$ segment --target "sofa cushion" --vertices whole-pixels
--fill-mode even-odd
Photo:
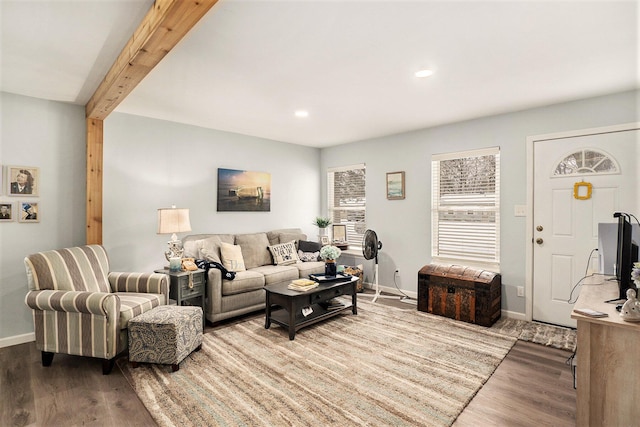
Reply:
[[[115,294],[119,297],[121,305],[120,305],[119,328],[123,329],[127,328],[129,320],[141,314],[149,311],[156,307],[163,305],[166,297],[161,294],[122,292],[116,292]]]
[[[299,275],[302,279],[302,277],[307,277],[311,274],[323,274],[325,271],[325,263],[322,261],[315,261],[313,262],[302,262],[294,265],[299,271]]]
[[[299,261],[294,240],[289,242],[271,246],[268,247],[270,253],[273,259],[273,264],[278,265],[288,265],[293,264]]]
[[[307,238],[306,234],[300,233],[282,233],[278,236],[280,244],[281,243],[286,243],[290,241],[295,241],[296,246],[298,242],[302,240],[306,240]]]
[[[194,235],[190,235],[183,238],[183,246],[184,252],[183,256],[193,258],[201,258],[200,250],[202,249],[204,241],[214,236],[214,241],[220,240],[218,241],[234,244],[235,236],[231,234],[198,234]]]
[[[264,277],[265,285],[298,279],[299,277],[299,271],[295,265],[270,265],[266,266],[258,267],[250,271],[255,272],[262,274]]]
[[[280,240],[280,234],[292,234],[301,235],[302,233],[301,229],[297,228],[292,228],[290,229],[279,229],[270,231],[266,233],[269,241],[269,245],[273,245],[286,242],[292,240],[299,240],[295,236],[290,239],[286,240]],[[306,236],[302,239],[306,240]]]
[[[208,238],[197,241],[199,249],[197,258],[216,262],[221,264],[220,247],[222,242],[219,236],[214,235]]]
[[[256,233],[252,234],[240,234],[235,236],[235,244],[241,246],[246,270],[259,266],[271,264],[271,258],[267,248],[269,245],[269,241],[266,233]]]
[[[237,272],[246,271],[241,247],[238,245],[233,245],[222,241],[220,246],[222,263],[225,268],[230,271]]]
[[[256,290],[264,288],[265,278],[263,274],[254,270],[246,270],[237,273],[234,280],[222,280],[222,296],[233,295]]]

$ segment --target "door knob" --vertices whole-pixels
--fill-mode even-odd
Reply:
[[[543,243],[543,239],[541,238],[537,238],[536,241],[537,244],[540,245]]]
[[[543,231],[543,227],[540,225],[536,227],[536,230],[540,232]]]

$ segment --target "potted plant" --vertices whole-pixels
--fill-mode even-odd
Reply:
[[[331,224],[331,222],[330,218],[326,217],[316,217],[314,225],[315,224],[319,229],[319,237],[321,241],[322,236],[326,236],[327,234],[326,228]]]
[[[321,248],[320,252],[320,256],[325,262],[325,276],[336,276],[337,270],[336,261],[341,254],[341,251],[338,247],[330,245],[326,245]]]

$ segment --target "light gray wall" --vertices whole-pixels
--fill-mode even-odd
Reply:
[[[122,271],[151,271],[165,265],[164,252],[170,236],[157,234],[157,209],[173,205],[189,209],[192,232],[178,235],[202,233],[233,233],[266,231],[278,228],[299,227],[313,239],[318,232],[311,222],[320,212],[320,196],[319,149],[135,116],[115,113],[105,120],[103,227],[103,244],[107,247],[113,268]],[[271,173],[271,212],[216,212],[217,171],[218,167]]]
[[[638,98],[640,92],[633,91],[484,118],[323,149],[321,163],[322,172],[331,167],[359,163],[366,163],[367,227],[376,231],[383,245],[379,260],[380,286],[394,287],[393,277],[395,270],[399,270],[396,282],[399,288],[411,292],[417,292],[417,271],[431,261],[430,209],[431,205],[431,154],[498,146],[501,148],[501,269],[503,285],[503,310],[525,313],[525,299],[516,295],[516,286],[525,286],[526,217],[514,217],[514,205],[526,205],[526,140],[528,136],[564,131],[634,122],[640,120]],[[386,199],[386,172],[406,171],[406,199],[390,201]],[[371,268],[373,261],[366,261],[365,277],[372,277]],[[323,194],[326,194],[326,182],[323,181]],[[326,199],[322,207],[326,211]]]
[[[23,260],[26,255],[39,251],[80,244],[85,242],[85,178],[86,158],[84,108],[77,106],[0,92],[0,163],[3,167],[9,165],[38,167],[40,175],[39,196],[9,197],[6,188],[6,175],[3,168],[3,182],[0,199],[4,203],[10,202],[17,206],[19,201],[38,201],[40,223],[0,222],[0,338],[19,336],[33,331],[31,312],[23,302],[27,289],[25,269]],[[14,216],[18,212],[14,205]]]
[[[638,92],[628,92],[581,101],[486,118],[320,150],[240,135],[115,113],[105,121],[104,176],[104,243],[109,251],[113,268],[119,270],[150,271],[164,264],[163,253],[167,236],[156,235],[156,208],[174,205],[190,208],[193,232],[250,232],[286,226],[301,227],[312,239],[317,232],[311,221],[326,210],[326,167],[363,162],[367,164],[368,226],[377,231],[384,245],[380,258],[380,285],[393,287],[393,273],[397,267],[401,271],[397,281],[399,288],[416,292],[417,270],[430,261],[430,154],[497,145],[501,146],[502,182],[502,266],[504,289],[503,309],[524,313],[524,299],[516,297],[515,286],[524,285],[525,255],[525,218],[513,217],[513,205],[526,203],[526,137],[531,135],[639,121]],[[0,164],[36,166],[41,170],[41,195],[32,199],[40,202],[41,222],[34,224],[0,223],[0,340],[33,332],[32,318],[23,301],[27,288],[22,260],[28,253],[85,243],[85,123],[83,107],[0,93]],[[216,172],[218,167],[263,171],[272,173],[272,211],[268,213],[217,213],[215,209]],[[407,198],[401,201],[387,201],[385,194],[385,172],[406,170]],[[1,201],[14,202],[28,198],[7,197],[4,185]]]

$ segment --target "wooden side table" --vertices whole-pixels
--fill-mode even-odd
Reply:
[[[184,271],[172,272],[167,268],[155,270],[156,273],[168,274],[170,281],[170,291],[169,298],[175,300],[178,306],[187,305],[200,305],[203,311],[203,329],[205,325],[205,270],[199,269],[192,271]],[[200,298],[200,304],[193,303],[196,298]]]

